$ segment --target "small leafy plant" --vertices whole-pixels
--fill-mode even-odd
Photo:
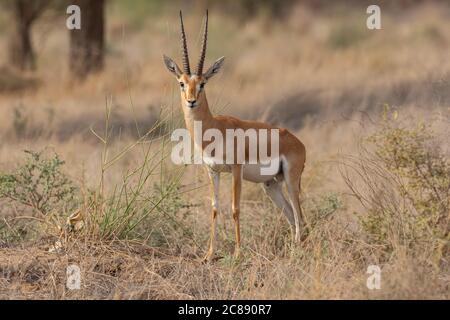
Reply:
[[[344,165],[343,177],[353,194],[361,203],[368,213],[360,217],[361,224],[370,242],[384,249],[386,253],[393,252],[395,247],[400,246],[422,252],[427,252],[439,260],[445,256],[450,242],[450,162],[447,154],[438,145],[436,136],[430,127],[422,123],[412,124],[403,123],[399,120],[397,111],[391,112],[387,106],[378,130],[366,139],[367,147],[363,147],[359,157],[349,157]]]
[[[305,208],[308,213],[311,226],[309,227],[314,227],[318,223],[326,219],[335,213],[335,212],[344,207],[344,204],[340,194],[332,192],[323,195],[312,197],[306,199],[304,204]]]
[[[66,208],[73,203],[76,188],[67,176],[61,171],[64,161],[56,154],[49,158],[44,157],[43,152],[25,151],[28,155],[26,162],[22,165],[13,173],[0,173],[0,198],[4,198],[29,207],[44,216],[50,213],[52,210]]]

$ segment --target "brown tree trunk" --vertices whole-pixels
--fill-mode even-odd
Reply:
[[[36,66],[35,55],[32,44],[31,37],[31,28],[33,23],[43,11],[49,2],[48,0],[15,0],[12,2],[13,22],[13,28],[10,35],[9,46],[9,61],[12,66],[20,70],[30,70],[35,69]]]
[[[81,29],[70,30],[70,46],[69,65],[72,75],[77,79],[83,79],[90,74],[102,70],[104,62],[104,29],[105,19],[104,14],[105,0],[75,0],[70,3],[80,6],[81,12]]]

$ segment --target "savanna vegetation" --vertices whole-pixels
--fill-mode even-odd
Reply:
[[[10,3],[0,13],[0,249],[0,298],[59,299],[372,299],[450,298],[450,163],[449,156],[450,90],[450,5],[444,1],[414,1],[382,2],[382,30],[367,30],[365,1],[241,1],[224,4],[218,1],[109,1],[105,3],[104,55],[101,68],[80,77],[74,75],[70,59],[73,49],[69,31],[65,28],[66,10],[49,1],[32,25],[33,69],[12,65],[10,53],[11,35],[17,32]],[[214,112],[269,122],[289,128],[307,145],[307,160],[300,197],[310,232],[301,244],[293,243],[289,225],[258,185],[244,184],[241,212],[242,257],[233,259],[234,235],[230,204],[229,177],[223,179],[218,234],[218,260],[207,264],[199,262],[207,249],[210,218],[210,194],[206,173],[201,166],[175,166],[170,159],[172,130],[183,126],[177,86],[162,64],[162,53],[180,58],[178,10],[183,9],[192,59],[198,55],[202,17],[206,6],[211,10],[207,64],[223,55],[227,56],[223,73],[207,85],[208,96]],[[75,263],[83,272],[80,291],[66,288],[66,268]],[[381,289],[369,290],[366,285],[368,265],[378,265],[382,272]]]

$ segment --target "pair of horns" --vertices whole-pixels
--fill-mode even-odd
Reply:
[[[187,44],[186,36],[184,28],[183,19],[181,9],[180,12],[181,33],[182,53],[182,61],[184,73],[188,75],[191,75],[189,60]],[[207,9],[206,14],[204,33],[202,39],[202,46],[198,64],[196,74],[200,76],[203,74],[203,67],[205,59],[207,42],[208,26],[208,11]]]

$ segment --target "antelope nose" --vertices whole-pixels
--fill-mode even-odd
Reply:
[[[190,105],[194,105],[196,102],[196,100],[187,100],[187,101]]]

